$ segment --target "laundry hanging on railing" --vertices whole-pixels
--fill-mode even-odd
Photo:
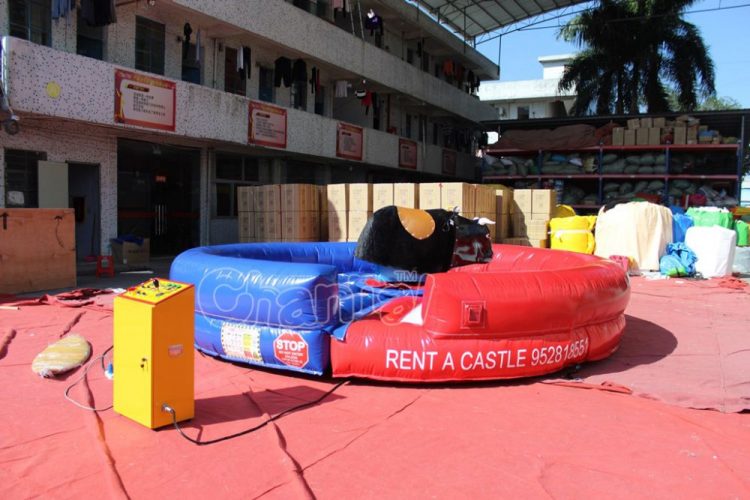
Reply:
[[[312,67],[311,72],[311,77],[309,81],[311,88],[311,92],[314,94],[320,91],[320,72],[316,67]]]
[[[366,15],[364,23],[365,28],[370,29],[370,36],[374,36],[376,34],[382,36],[383,34],[383,19],[372,10],[374,9],[370,9]]]
[[[292,65],[291,60],[285,57],[280,57],[275,60],[274,79],[274,87],[280,87],[283,81],[284,86],[289,87],[292,82]]]
[[[347,17],[347,13],[350,9],[349,10],[348,0],[332,0],[332,5],[334,16],[334,20],[340,13],[344,18]]]
[[[301,59],[297,59],[293,64],[292,75],[292,81],[295,83],[306,83],[307,79],[307,69],[305,61]]]
[[[51,17],[54,21],[62,17],[67,17],[75,8],[75,0],[52,0],[52,6]]]
[[[348,98],[348,90],[352,85],[348,81],[344,80],[339,80],[335,82],[334,91],[334,97],[341,98]]]
[[[251,74],[251,50],[249,47],[241,46],[237,51],[237,61],[236,65],[240,78],[250,78]]]

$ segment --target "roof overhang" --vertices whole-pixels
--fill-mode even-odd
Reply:
[[[447,25],[465,39],[471,39],[494,31],[509,25],[553,11],[577,4],[584,3],[584,0],[411,0],[426,10],[440,22]]]

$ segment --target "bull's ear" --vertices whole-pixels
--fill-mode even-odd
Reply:
[[[423,210],[401,207],[397,207],[398,216],[402,226],[413,237],[419,240],[423,240],[429,237],[434,233],[435,227],[435,221],[429,213]]]
[[[496,225],[495,221],[493,221],[487,218],[484,217],[478,218],[479,217],[472,219],[480,225],[484,226],[487,225]]]

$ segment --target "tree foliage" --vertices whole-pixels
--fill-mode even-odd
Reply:
[[[600,0],[597,6],[578,15],[560,29],[558,36],[576,43],[582,50],[566,69],[559,85],[560,91],[575,88],[577,95],[572,112],[577,115],[587,114],[593,109],[598,114],[637,114],[642,102],[649,113],[671,111],[669,89],[674,89],[678,106],[681,110],[690,111],[697,109],[700,96],[715,95],[713,63],[697,27],[683,19],[683,12],[696,0]]]

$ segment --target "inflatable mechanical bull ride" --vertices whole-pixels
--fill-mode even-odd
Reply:
[[[390,206],[375,212],[356,243],[249,243],[193,248],[178,256],[172,264],[170,279],[196,284],[195,345],[202,352],[231,361],[300,372],[404,381],[440,381],[501,379],[543,375],[570,366],[607,357],[616,350],[625,326],[624,311],[630,296],[628,276],[617,263],[584,254],[509,245],[491,245],[485,220],[471,220],[447,210],[419,210]]]

